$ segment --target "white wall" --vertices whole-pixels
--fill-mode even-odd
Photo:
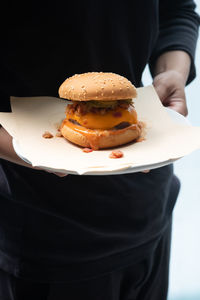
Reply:
[[[198,295],[196,299],[200,300],[200,150],[199,150],[180,160],[175,163],[175,172],[181,181],[182,185],[181,191],[174,211],[174,218],[172,242],[172,249],[170,271],[170,280],[169,299],[179,299],[192,300],[194,295]],[[197,77],[186,89],[186,93],[189,112],[188,118],[192,125],[200,126],[200,38],[199,38],[197,47],[196,58]],[[143,78],[144,85],[151,84],[152,80],[147,69],[146,68]],[[196,0],[198,14],[200,14],[200,0]]]

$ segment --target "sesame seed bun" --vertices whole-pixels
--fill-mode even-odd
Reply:
[[[77,74],[65,80],[62,84],[59,89],[59,97],[66,99],[79,101],[100,100],[106,101],[115,100],[119,100],[136,98],[137,94],[136,89],[130,81],[124,77],[114,73],[92,72],[88,72],[90,73]]]

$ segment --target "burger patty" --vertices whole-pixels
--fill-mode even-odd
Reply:
[[[131,124],[128,122],[122,122],[117,125],[109,129],[110,130],[118,130],[126,128],[130,126]],[[76,125],[82,126],[80,123],[73,119],[69,119],[70,122]]]

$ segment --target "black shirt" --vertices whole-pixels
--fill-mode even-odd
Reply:
[[[152,249],[169,221],[177,194],[177,188],[174,183],[172,166],[152,170],[149,174],[138,173],[134,174],[106,176],[81,176],[69,175],[63,178],[41,171],[29,169],[1,160],[0,172],[0,267],[18,276],[45,281],[74,280],[98,275],[129,264],[143,256]],[[126,1],[87,1],[79,1],[38,3],[30,1],[27,10],[18,3],[3,10],[8,22],[1,25],[0,72],[0,111],[9,111],[9,96],[39,96],[43,95],[58,96],[58,87],[67,77],[77,73],[92,71],[114,72],[125,76],[137,86],[141,86],[141,75],[148,62],[152,71],[156,57],[168,50],[184,50],[191,56],[192,65],[188,83],[195,77],[194,56],[199,20],[194,10],[195,6],[191,0],[161,1],[156,0]]]

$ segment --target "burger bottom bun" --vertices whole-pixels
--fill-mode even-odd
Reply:
[[[142,127],[139,122],[139,124],[135,124],[123,129],[117,130],[93,130],[84,128],[84,130],[80,131],[75,130],[63,122],[60,129],[62,136],[71,142],[80,146],[85,147],[89,147],[95,150],[109,148],[119,146],[135,140],[140,137],[142,129]],[[84,127],[79,127],[82,128]]]

